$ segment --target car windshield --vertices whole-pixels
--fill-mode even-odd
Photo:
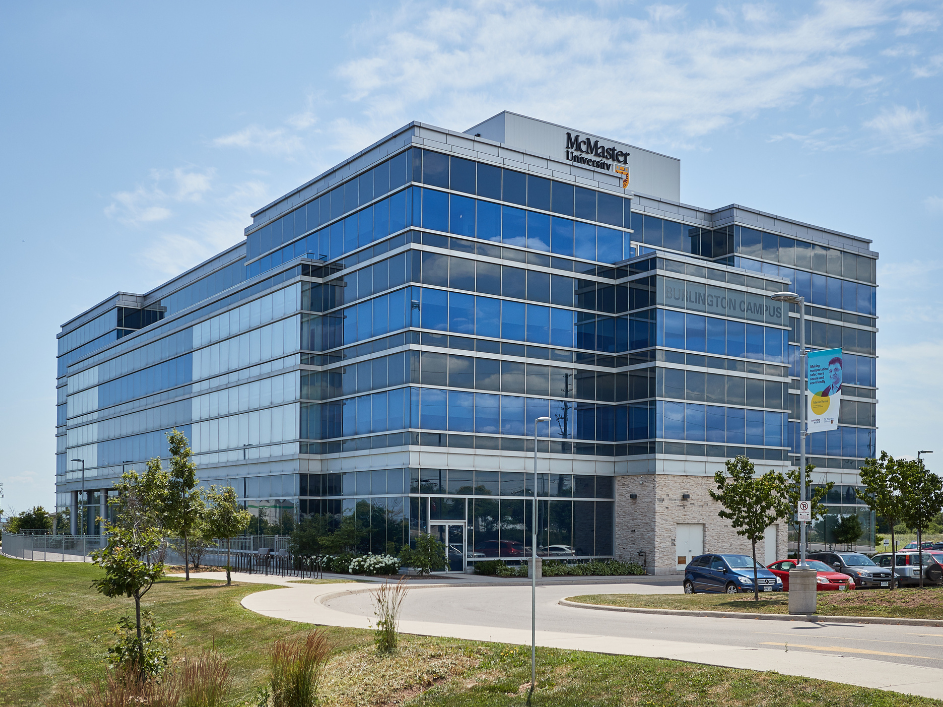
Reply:
[[[806,564],[810,568],[820,572],[822,571],[829,572],[833,572],[834,570],[823,562],[815,560],[808,560]]]
[[[751,557],[741,555],[721,555],[731,569],[752,568],[753,564],[753,561]],[[766,569],[763,565],[756,563],[757,569]]]
[[[872,560],[864,555],[858,554],[849,554],[841,556],[847,566],[867,566],[876,564]]]

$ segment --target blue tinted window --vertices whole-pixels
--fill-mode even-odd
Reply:
[[[762,446],[764,443],[764,412],[756,410],[745,410],[746,424],[746,444],[751,445],[758,445]]]
[[[406,189],[390,197],[390,225],[389,229],[390,233],[394,233],[403,229],[406,227]]]
[[[705,317],[698,315],[687,314],[686,317],[686,348],[692,351],[705,352]]]
[[[764,327],[757,325],[748,324],[746,327],[746,348],[745,357],[757,360],[763,360],[764,356]]]
[[[723,407],[707,405],[706,408],[705,423],[706,421],[706,442],[721,443],[725,443],[725,419],[726,415]]]
[[[448,188],[449,184],[449,156],[441,153],[427,151],[423,151],[423,182],[430,185],[444,188]]]
[[[744,322],[727,321],[726,325],[727,331],[727,356],[744,357],[746,352],[746,339],[745,326]]]
[[[565,184],[561,182],[553,182],[552,187],[552,211],[555,213],[572,216],[574,212],[574,186],[571,184]]]
[[[476,334],[479,336],[500,338],[501,314],[501,301],[497,299],[478,296],[476,299]]]
[[[527,342],[549,344],[550,342],[550,308],[545,306],[533,305],[528,304],[526,313],[527,319],[526,338]]]
[[[550,343],[555,346],[565,347],[569,348],[573,346],[573,311],[553,308],[551,310],[551,322]]]
[[[502,337],[508,339],[522,341],[525,339],[525,307],[524,303],[504,301],[502,304]]]
[[[575,438],[583,440],[595,440],[595,405],[590,403],[578,403],[576,411],[576,423]]]
[[[701,404],[686,403],[685,406],[685,438],[689,441],[704,441],[705,437],[705,406]]]
[[[373,328],[372,336],[379,336],[389,332],[390,319],[389,314],[389,295],[383,295],[372,300],[373,308],[372,316]]]
[[[373,233],[372,237],[374,241],[381,239],[390,234],[389,225],[389,199],[385,199],[373,205],[374,216]]]
[[[857,289],[857,305],[856,310],[860,313],[868,315],[875,315],[875,288],[865,285],[858,284]]]
[[[509,170],[503,170],[503,199],[504,201],[521,205],[526,205],[526,175],[522,173]]]
[[[498,434],[500,431],[500,410],[501,396],[497,395],[476,393],[475,396],[475,432],[481,434]]]
[[[663,223],[663,244],[665,248],[680,251],[686,250],[684,246],[684,240],[682,224],[677,222],[665,220]]]
[[[576,257],[588,260],[596,260],[596,227],[592,225],[581,222],[575,222],[575,253]]]
[[[501,200],[501,169],[492,165],[482,164],[477,164],[478,175],[477,184],[477,195],[496,200]]]
[[[811,276],[812,284],[812,296],[811,303],[823,306],[827,306],[827,295],[826,278],[824,275],[814,274]]]
[[[387,430],[397,430],[405,428],[405,417],[404,413],[405,389],[399,388],[388,392],[388,415]]]
[[[609,194],[602,192],[597,192],[597,220],[602,223],[620,227],[623,227],[623,213],[622,198],[618,196]]]
[[[556,254],[571,256],[574,255],[574,222],[570,220],[557,217],[553,217],[551,224],[551,251]]]
[[[535,250],[546,251],[550,251],[550,219],[549,215],[532,212],[527,212],[527,247]]]
[[[644,223],[643,240],[646,245],[661,247],[663,243],[662,232],[662,220],[656,217],[645,215],[643,218]]]
[[[447,430],[447,396],[446,391],[427,388],[421,389],[421,425],[423,429],[442,430]]]
[[[459,235],[471,237],[475,237],[475,200],[467,197],[463,197],[455,195],[451,195],[450,200],[450,232]]]
[[[592,221],[596,221],[596,191],[580,187],[575,187],[575,217]]]
[[[465,392],[449,391],[448,397],[449,401],[448,427],[449,431],[458,432],[474,432],[474,404],[475,394]]]
[[[369,434],[371,425],[371,396],[368,395],[357,398],[353,401],[356,407],[356,413],[355,434]]]
[[[727,444],[745,444],[745,410],[741,409],[728,407],[726,410],[726,421],[727,425],[726,438]]]
[[[374,433],[387,431],[387,392],[372,394],[371,399],[372,414],[371,431]]]
[[[528,190],[527,201],[528,205],[533,208],[549,211],[551,206],[550,201],[550,180],[532,175],[527,175],[527,186]]]
[[[513,396],[501,396],[501,433],[507,435],[523,435],[525,427],[524,422],[524,398]]]
[[[594,318],[588,321],[577,322],[576,343],[577,348],[591,350],[595,348],[595,335],[596,323]]]
[[[448,194],[427,189],[423,189],[422,216],[422,223],[423,227],[435,230],[444,231],[448,231]]]
[[[830,430],[825,433],[826,443],[826,454],[832,456],[841,456],[842,452],[841,447],[841,428],[833,430]]]
[[[596,350],[609,353],[615,353],[615,320],[611,317],[599,317],[597,320],[596,343]]]
[[[389,323],[390,331],[396,331],[400,329],[405,328],[406,324],[405,314],[406,310],[406,289],[400,289],[389,294]]]
[[[502,208],[502,224],[503,228],[502,239],[503,243],[522,247],[526,246],[526,211],[506,206]]]
[[[670,311],[664,310],[664,346],[671,348],[685,349],[685,314],[680,312]]]
[[[601,262],[614,263],[623,259],[622,249],[623,245],[622,232],[600,226],[597,230],[597,259]]]
[[[614,427],[615,423],[614,406],[596,405],[596,439],[599,441],[615,441],[615,432]]]
[[[712,317],[706,318],[706,352],[714,354],[723,355],[726,353],[726,325],[725,320]]]
[[[535,427],[535,421],[537,417],[544,417],[548,416],[549,408],[549,401],[545,399],[527,398],[525,404],[526,435],[530,436],[534,435]],[[539,436],[543,437],[547,432],[547,423],[542,421],[539,431]]]
[[[684,403],[663,402],[664,420],[663,438],[672,439],[684,440]]]
[[[452,190],[472,194],[476,194],[476,163],[472,161],[452,156],[451,159],[451,173],[450,182]]]
[[[827,306],[831,307],[840,308],[842,307],[842,281],[836,278],[828,277],[826,279],[827,297]]]
[[[358,245],[362,247],[372,242],[373,236],[373,206],[361,210],[357,215],[358,223]]]
[[[774,363],[782,363],[784,359],[782,348],[783,346],[783,331],[771,328],[765,328],[765,360]]]
[[[477,201],[477,237],[484,240],[495,242],[501,242],[501,206],[491,202]]]
[[[448,315],[448,292],[444,290],[435,290],[426,288],[422,288],[421,318],[422,322],[422,328],[447,331],[448,327],[447,317]]]
[[[773,412],[765,412],[765,444],[768,446],[784,446],[785,442],[783,432],[783,426],[786,418],[784,414]]]
[[[807,304],[812,302],[812,294],[811,273],[803,271],[797,270],[794,273],[794,291],[805,298]]]
[[[357,328],[357,339],[362,340],[372,337],[372,301],[368,300],[360,303],[356,306],[358,327]]]
[[[471,295],[452,292],[449,296],[449,331],[456,333],[475,334],[475,329],[474,325],[475,319],[475,297]]]

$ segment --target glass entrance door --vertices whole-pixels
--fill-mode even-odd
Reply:
[[[446,548],[450,572],[465,572],[466,543],[465,523],[430,523],[432,533]]]

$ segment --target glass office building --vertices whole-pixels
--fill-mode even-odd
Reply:
[[[839,512],[860,512],[853,495],[858,465],[875,451],[875,259],[869,241],[739,206],[708,210],[680,204],[680,162],[646,150],[510,113],[503,113],[462,133],[413,122],[257,212],[240,243],[147,294],[117,293],[64,325],[58,338],[56,507],[70,510],[73,532],[94,532],[110,487],[123,471],[167,453],[166,432],[175,427],[189,436],[202,483],[232,485],[253,515],[254,532],[283,532],[309,514],[354,515],[361,524],[363,551],[397,549],[421,531],[433,532],[449,543],[453,570],[461,570],[486,557],[519,558],[531,544],[535,418],[550,417],[537,425],[538,549],[544,556],[643,560],[651,572],[674,572],[694,550],[740,548],[706,493],[714,473],[728,457],[746,453],[761,468],[787,469],[798,461],[797,310],[770,300],[769,293],[789,289],[807,297],[807,341],[814,348],[843,347],[845,373],[840,430],[809,437],[816,482],[835,480]],[[775,532],[767,553],[785,551],[786,530]]]

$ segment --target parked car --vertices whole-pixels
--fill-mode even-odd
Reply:
[[[808,559],[820,561],[840,572],[852,577],[858,589],[867,588],[889,588],[891,580],[890,568],[885,569],[879,567],[869,558],[861,553],[849,552],[816,552],[808,554]]]
[[[806,566],[817,571],[817,591],[842,591],[855,589],[855,582],[850,576],[837,571],[820,561],[816,560],[806,560]],[[768,565],[768,569],[782,580],[784,591],[789,591],[789,571],[797,565],[797,560],[790,559],[776,562]]]
[[[576,552],[572,547],[565,545],[552,545],[546,546],[538,547],[538,556],[554,558],[557,557],[576,557]]]
[[[919,585],[921,573],[919,552],[897,552],[896,557],[896,567],[894,571],[900,586]],[[930,550],[924,550],[923,555],[923,563],[922,572],[925,580],[932,583],[943,583],[943,552]],[[872,558],[875,563],[881,567],[891,568],[893,553],[880,553]]]
[[[932,545],[934,550],[939,550],[943,551],[943,542],[936,542]]]
[[[936,542],[929,541],[925,541],[921,543],[922,549],[926,550],[930,550],[935,549]],[[913,550],[915,551],[919,549],[918,543],[915,541],[904,546],[901,550],[904,551]]]
[[[501,540],[488,540],[479,544],[475,549],[487,557],[499,557],[526,558],[529,554],[523,543],[517,541]]]
[[[686,594],[701,592],[714,592],[731,594],[754,591],[754,562],[750,556],[731,554],[706,554],[694,558],[685,568],[683,587]],[[772,572],[756,562],[756,572],[759,591],[764,592],[782,591],[783,587],[782,581]]]

